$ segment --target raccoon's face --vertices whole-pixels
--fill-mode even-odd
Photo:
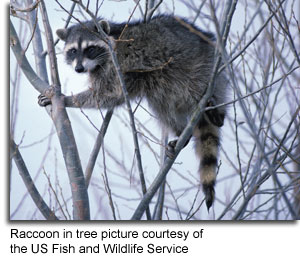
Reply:
[[[92,72],[100,68],[103,68],[108,60],[109,54],[107,46],[105,42],[100,39],[97,33],[97,28],[94,23],[90,22],[85,22],[83,26],[79,24],[71,27],[67,29],[60,29],[56,31],[57,35],[61,40],[65,41],[65,45],[64,52],[66,60],[68,64],[72,65],[76,72],[80,73],[85,72]],[[108,35],[110,31],[109,23],[104,20],[100,20],[99,24]]]
[[[107,61],[108,54],[109,54],[105,46],[101,46],[101,42],[87,41],[83,41],[79,39],[78,42],[74,43],[66,44],[64,49],[66,60],[68,64],[72,65],[76,72],[80,73],[85,72],[92,72],[99,68],[104,67]]]

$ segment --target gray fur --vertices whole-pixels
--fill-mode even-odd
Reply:
[[[179,136],[185,127],[197,105],[205,92],[211,77],[211,73],[214,60],[214,47],[205,39],[214,40],[213,35],[202,31],[190,24],[193,29],[205,35],[206,39],[191,31],[174,17],[170,16],[156,16],[147,24],[139,22],[129,24],[123,33],[121,41],[115,41],[115,50],[126,84],[130,99],[145,98],[161,123]],[[66,53],[66,59],[69,64],[76,63],[76,71],[89,73],[90,89],[71,97],[66,97],[66,106],[73,107],[110,108],[124,104],[124,100],[119,81],[116,75],[115,69],[105,43],[100,39],[95,26],[92,22],[86,22],[83,26],[79,24],[71,27],[66,31],[58,30],[58,36],[65,41],[66,50],[70,46],[77,46],[76,55],[72,57]],[[205,120],[198,124],[199,132],[195,130],[198,154],[204,162],[210,163],[208,167],[204,164],[200,167],[202,179],[209,179],[210,182],[204,182],[208,209],[213,201],[214,193],[213,187],[216,176],[218,146],[219,134],[218,126],[222,126],[225,114],[225,108],[220,108],[207,115]],[[211,101],[215,104],[219,104],[225,101],[227,82],[222,73],[216,78],[216,88]],[[97,55],[90,63],[86,62],[87,54],[81,46],[85,40],[99,47]],[[118,39],[125,25],[112,23],[108,27],[105,22],[100,22],[106,32],[110,32],[109,36]],[[201,127],[204,133],[211,128],[214,136],[201,135]],[[88,64],[90,68],[78,69],[78,65]],[[205,152],[209,153],[207,157],[215,157],[216,160],[205,158]],[[205,177],[207,167],[209,176]]]
[[[56,32],[57,36],[62,40],[65,41],[67,39],[68,35],[68,30],[66,29],[58,29]]]

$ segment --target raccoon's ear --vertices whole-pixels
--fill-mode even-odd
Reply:
[[[57,35],[61,40],[66,41],[68,34],[68,30],[66,29],[58,29],[56,32]]]
[[[99,24],[105,33],[108,35],[110,34],[110,26],[108,21],[106,20],[101,20],[100,19]]]

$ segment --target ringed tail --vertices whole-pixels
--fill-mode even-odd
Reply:
[[[196,138],[196,152],[200,159],[200,164],[199,168],[200,174],[200,178],[203,190],[205,197],[206,204],[208,212],[214,201],[215,195],[214,185],[215,187],[217,169],[218,165],[218,153],[220,142],[220,132],[218,127],[210,123],[203,119],[195,130],[194,135]]]

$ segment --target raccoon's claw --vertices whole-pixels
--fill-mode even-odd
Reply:
[[[170,141],[167,146],[166,149],[166,156],[170,158],[170,159],[174,159],[175,155],[175,147],[177,143],[178,140],[176,139],[177,140]],[[187,140],[183,147],[183,148],[187,146],[192,136],[190,136]]]
[[[218,109],[212,109],[214,110],[210,110],[206,111],[206,115],[208,116],[209,121],[213,124],[218,127],[222,127],[224,123],[225,114],[219,112]],[[207,107],[212,107],[216,105],[214,101],[212,100],[210,100],[207,105]]]
[[[170,158],[170,159],[174,159],[175,155],[175,148],[177,141],[178,140],[172,140],[174,141],[170,141],[166,147],[166,151],[165,152],[166,156]]]
[[[43,107],[47,106],[47,105],[51,104],[51,99],[54,95],[56,90],[55,86],[50,86],[50,87],[46,89],[43,93],[38,96],[38,104]]]
[[[41,93],[38,97],[38,104],[43,107],[47,106],[47,105],[51,104],[51,100],[49,98],[42,94]]]
[[[214,187],[214,183],[210,184],[203,184],[203,191],[205,195],[205,199],[208,212],[209,212],[209,210],[213,203],[215,195]]]

